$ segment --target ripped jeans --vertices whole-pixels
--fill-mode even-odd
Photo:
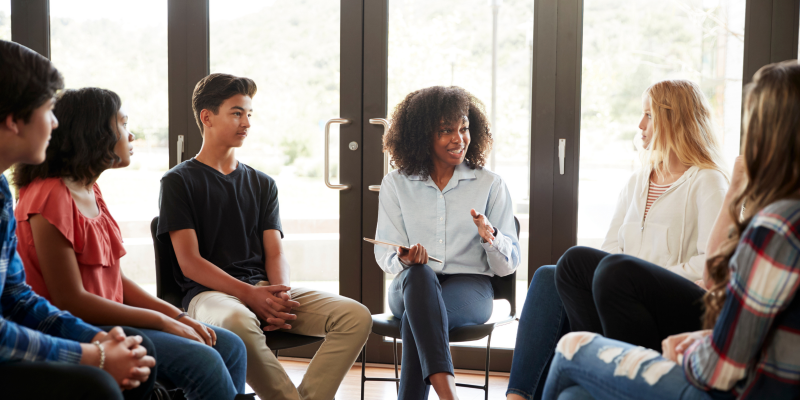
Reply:
[[[686,380],[681,366],[662,357],[658,352],[607,338],[589,332],[574,332],[566,335],[559,341],[544,389],[543,399],[548,400],[605,400],[640,399],[655,400],[678,399],[687,400],[719,398],[724,396],[711,396],[709,393],[695,387]]]

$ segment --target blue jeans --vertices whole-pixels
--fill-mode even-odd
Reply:
[[[695,400],[719,398],[736,398],[726,393],[718,392],[711,394],[695,387],[686,380],[681,366],[665,359],[653,350],[606,338],[596,334],[587,332],[577,332],[566,335],[559,344],[548,375],[544,390],[543,398],[547,400],[606,400],[637,400],[641,399],[656,400]]]
[[[454,375],[449,346],[449,330],[462,326],[482,324],[491,317],[493,305],[493,291],[489,276],[472,274],[437,275],[428,265],[415,265],[405,269],[393,279],[389,292],[389,306],[394,316],[402,319],[402,364],[399,399],[419,400],[427,398],[430,387],[429,376],[436,373],[445,372]]]
[[[520,317],[508,388],[506,395],[513,394],[519,395],[526,399],[541,399],[545,381],[558,340],[569,331],[569,325],[566,313],[559,297],[555,284],[555,273],[556,267],[552,265],[546,265],[537,269],[532,279]]]
[[[206,325],[215,331],[218,340],[213,347],[175,335],[157,330],[138,329],[154,343],[158,377],[166,378],[183,391],[187,399],[233,399],[238,394],[244,393],[246,370],[246,352],[244,344],[238,336],[222,328]]]

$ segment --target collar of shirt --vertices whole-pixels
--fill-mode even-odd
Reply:
[[[443,194],[455,188],[461,180],[472,180],[476,179],[475,169],[470,169],[466,161],[464,161],[456,167],[452,177],[448,183],[442,191]],[[412,175],[407,178],[412,181],[423,181],[428,186],[438,188],[429,175],[425,181],[418,175]]]

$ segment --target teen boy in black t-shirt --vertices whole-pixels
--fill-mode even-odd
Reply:
[[[183,304],[191,318],[231,330],[242,338],[247,348],[247,382],[262,399],[327,400],[333,398],[343,378],[352,365],[371,331],[371,317],[367,308],[355,301],[341,296],[290,286],[289,265],[284,255],[276,183],[269,176],[237,161],[233,152],[243,144],[248,132],[256,86],[251,79],[222,74],[212,74],[202,79],[193,90],[192,107],[203,138],[202,148],[196,157],[177,166],[165,174],[161,181],[159,235],[168,234],[172,241],[183,278],[179,282],[185,293]],[[263,331],[271,331],[288,328],[293,333],[326,338],[311,363],[299,387],[295,388],[275,356],[266,345]]]

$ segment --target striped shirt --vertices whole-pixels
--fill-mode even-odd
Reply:
[[[650,181],[648,187],[648,195],[644,215],[645,220],[648,212],[655,200],[659,198],[666,190],[670,188],[672,184],[662,185],[657,185]]]
[[[56,308],[43,298],[35,294],[25,282],[25,275],[22,262],[17,253],[16,222],[13,216],[13,199],[6,178],[0,173],[0,315],[0,363],[19,361],[57,361],[71,363],[79,363],[82,352],[79,342],[88,343],[100,330],[69,314]]]
[[[800,200],[782,200],[768,206],[756,215],[742,235],[730,262],[730,279],[726,291],[726,301],[711,335],[689,347],[684,354],[684,371],[688,380],[698,388],[730,391],[740,399],[800,399],[800,298],[797,294],[800,283]]]

